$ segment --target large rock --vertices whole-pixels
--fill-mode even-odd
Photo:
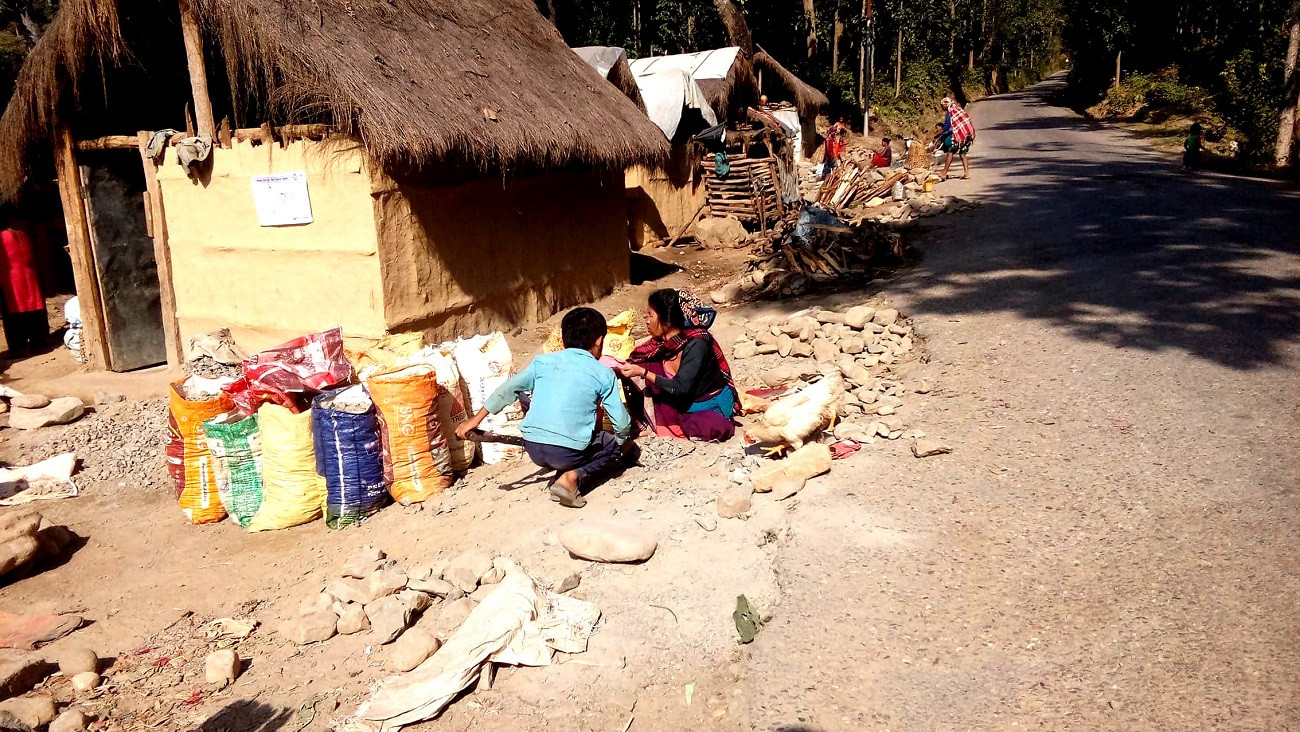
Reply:
[[[380,568],[380,564],[386,557],[384,552],[372,546],[367,545],[349,555],[343,566],[342,576],[360,579],[367,578]]]
[[[716,507],[718,515],[723,518],[737,518],[744,515],[750,510],[753,490],[750,486],[745,485],[731,484],[719,494],[716,500]]]
[[[407,629],[418,614],[429,607],[431,603],[429,596],[419,592],[408,590],[394,595],[383,597],[366,606],[365,611],[371,625],[372,636],[375,642],[381,645],[391,643]]]
[[[828,446],[817,443],[810,443],[796,450],[786,459],[760,469],[750,476],[755,492],[770,493],[778,500],[789,497],[800,491],[807,480],[829,471],[831,467],[831,452]]]
[[[808,358],[813,356],[813,349],[811,344],[802,340],[795,342],[792,346],[790,354],[792,357],[803,358]]]
[[[601,562],[638,562],[651,558],[657,547],[657,538],[653,533],[626,520],[610,518],[606,519],[580,519],[565,526],[559,531],[559,539],[564,548],[576,557]]]
[[[846,311],[844,320],[846,325],[855,330],[863,330],[876,314],[876,309],[868,306],[855,306]]]
[[[786,357],[790,356],[793,347],[794,341],[790,336],[783,334],[777,338],[777,353],[782,357]]]
[[[56,717],[56,710],[53,698],[49,696],[41,695],[29,697],[17,697],[0,702],[0,718],[9,717],[31,730],[35,730],[52,722]]]
[[[219,685],[223,687],[231,683],[239,676],[241,661],[237,653],[232,649],[221,649],[208,654],[205,660],[205,679],[207,683]]]
[[[51,404],[50,398],[40,394],[31,393],[33,394],[24,394],[13,397],[10,401],[11,407],[21,409],[41,409],[47,407]]]
[[[59,650],[55,660],[61,673],[66,677],[71,677],[81,673],[99,671],[99,660],[95,652],[88,648],[76,646]]]
[[[952,448],[932,438],[922,438],[916,440],[912,446],[912,452],[916,457],[921,458],[950,453]]]
[[[353,603],[346,603],[335,609],[338,619],[336,629],[339,635],[350,635],[366,630],[371,627],[363,605]]]
[[[407,672],[417,667],[436,652],[441,647],[441,642],[433,633],[423,628],[417,627],[411,629],[404,633],[391,645],[386,653],[385,663],[393,670],[400,672]]]
[[[709,297],[714,304],[726,304],[738,301],[740,299],[742,291],[742,280],[736,279],[710,292]]]
[[[441,597],[446,597],[454,589],[450,582],[440,579],[431,579],[413,580],[408,581],[408,588],[414,590]]]
[[[839,348],[834,344],[827,340],[821,339],[817,339],[812,343],[813,356],[818,363],[834,363],[840,354]]]
[[[374,572],[364,579],[341,579],[330,583],[325,590],[329,595],[345,603],[356,603],[364,605],[403,589],[407,583],[407,575],[394,567],[388,567]]]
[[[327,640],[335,635],[339,618],[329,608],[299,614],[281,623],[279,629],[280,633],[297,645],[306,645]]]
[[[76,397],[61,397],[51,401],[48,406],[37,409],[28,409],[18,408],[12,409],[9,418],[9,426],[16,429],[30,430],[52,425],[66,424],[75,420],[84,414],[84,403]]]
[[[437,616],[427,627],[433,634],[444,641],[461,626],[465,620],[477,605],[475,601],[467,597],[463,597],[443,604]]]
[[[44,659],[32,654],[12,649],[0,649],[0,698],[8,698],[21,695],[32,689],[57,668]]]
[[[48,732],[85,732],[90,725],[91,719],[82,710],[71,708],[62,713],[49,725]]]
[[[865,344],[863,339],[859,337],[848,337],[840,340],[839,347],[843,354],[852,355],[856,355],[862,353],[865,348]]]
[[[493,560],[490,553],[481,549],[473,549],[460,554],[452,560],[442,574],[442,578],[463,591],[470,594],[479,585],[479,580],[493,568]]]
[[[748,233],[737,218],[729,217],[709,217],[697,222],[694,227],[695,237],[699,243],[707,248],[733,248],[748,237]]]
[[[897,321],[899,314],[897,310],[892,308],[888,308],[877,311],[873,316],[872,321],[878,325],[886,327],[893,324]]]

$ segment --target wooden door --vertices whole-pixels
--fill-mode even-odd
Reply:
[[[82,152],[78,155],[87,217],[87,225],[103,309],[110,371],[127,371],[166,362],[167,354],[162,315],[160,288],[153,241],[149,235],[143,202],[146,189],[146,183],[138,152],[133,149]]]

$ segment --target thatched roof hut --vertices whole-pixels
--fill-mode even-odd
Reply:
[[[641,93],[629,64],[625,49],[619,47],[589,46],[572,49],[580,58],[610,82],[644,112],[646,108]]]
[[[551,169],[575,164],[618,168],[661,160],[667,151],[663,138],[627,98],[600,82],[587,65],[570,52],[554,27],[524,0],[192,0],[207,40],[209,59],[225,59],[225,69],[208,67],[213,77],[224,73],[230,98],[214,92],[213,105],[240,124],[322,122],[360,137],[376,162],[407,165],[449,160],[479,169]],[[94,118],[110,111],[115,130],[155,129],[162,123],[183,127],[179,116],[188,93],[177,3],[147,0],[129,5],[112,0],[65,0],[53,23],[23,65],[13,99],[0,122],[0,188],[12,194],[22,180],[30,142],[46,135],[59,118]]]
[[[787,69],[760,47],[755,54],[752,67],[763,77],[763,94],[773,81],[783,86],[799,111],[799,116],[804,119],[813,119],[829,106],[829,99],[825,94],[803,81]]]

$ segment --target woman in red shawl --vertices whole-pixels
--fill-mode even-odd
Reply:
[[[628,380],[637,379],[643,382],[643,388],[630,382],[629,409],[642,425],[652,427],[656,433],[705,441],[724,441],[734,436],[735,426],[731,419],[739,410],[738,398],[729,366],[720,346],[707,330],[716,313],[690,294],[672,289],[660,289],[649,295],[646,322],[651,338],[634,350],[627,362],[618,367],[619,373]],[[645,409],[644,396],[652,401],[653,409]]]
[[[29,355],[36,349],[44,346],[48,333],[48,317],[34,264],[30,241],[24,232],[19,229],[8,225],[6,220],[4,230],[0,232],[0,287],[3,291],[4,307],[3,326],[10,353],[21,356]]]

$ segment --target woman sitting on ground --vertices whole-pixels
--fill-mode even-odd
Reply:
[[[708,330],[716,313],[690,294],[672,289],[660,289],[649,295],[646,323],[651,338],[633,351],[627,362],[617,369],[629,382],[629,408],[636,420],[660,434],[704,441],[724,441],[734,436],[735,426],[732,419],[739,409],[738,397],[725,355]],[[645,405],[647,396],[653,405]]]

